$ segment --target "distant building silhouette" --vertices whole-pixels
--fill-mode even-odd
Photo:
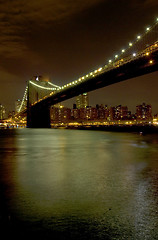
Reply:
[[[77,109],[85,108],[89,106],[89,98],[88,93],[82,93],[84,94],[80,94],[80,95],[76,97],[76,105]]]
[[[5,115],[6,113],[5,108],[1,103],[0,105],[0,120],[1,120],[5,119]]]
[[[152,109],[151,105],[147,105],[144,103],[141,105],[137,105],[136,108],[136,116],[137,120],[152,120]]]

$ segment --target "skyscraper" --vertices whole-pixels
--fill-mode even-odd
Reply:
[[[77,109],[85,108],[89,106],[89,100],[88,93],[82,93],[84,94],[80,94],[80,95],[76,97],[76,105]]]
[[[142,120],[151,120],[152,118],[152,109],[151,105],[147,105],[144,103],[141,105],[137,105],[136,108],[136,114],[138,121],[139,119]]]
[[[5,118],[5,109],[3,105],[1,103],[0,106],[0,120],[6,119]]]
[[[18,113],[19,110],[22,102],[22,100],[18,99],[17,101],[16,99],[15,106],[15,113]]]

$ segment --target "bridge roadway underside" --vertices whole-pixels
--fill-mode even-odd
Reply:
[[[27,116],[27,127],[32,128],[50,128],[50,106],[63,101],[71,98],[83,93],[92,91],[103,87],[123,81],[132,78],[136,77],[153,72],[158,70],[158,51],[153,53],[148,56],[144,56],[138,59],[134,60],[119,67],[106,72],[78,84],[68,87],[40,102],[28,109]],[[152,60],[152,63],[149,61]]]

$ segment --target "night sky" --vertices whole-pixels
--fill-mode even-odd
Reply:
[[[52,82],[58,85],[62,85],[68,83],[101,66],[106,64],[108,59],[118,52],[138,35],[145,31],[146,27],[153,24],[158,16],[158,0],[55,0],[0,0],[0,85],[0,103],[4,105],[7,110],[14,110],[15,100],[23,97],[23,95],[27,81],[35,75],[42,75],[49,78]],[[158,113],[158,71],[151,74],[129,80],[91,92],[89,96],[90,100],[90,105],[94,106],[98,103],[108,104],[108,106],[123,105],[127,105],[133,113],[135,110],[135,106],[144,102],[152,105],[153,109],[153,113]],[[75,99],[63,103],[64,105],[71,106]]]

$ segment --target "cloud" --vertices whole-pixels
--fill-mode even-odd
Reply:
[[[147,8],[152,8],[156,6],[158,6],[158,1],[156,0],[139,0],[141,1],[135,0],[130,0],[129,3],[130,3],[132,7],[136,8],[140,7]]]
[[[25,38],[29,37],[31,31],[41,27],[47,27],[47,25],[56,22],[61,21],[66,18],[70,17],[78,12],[82,11],[104,0],[86,0],[88,1],[82,0],[78,1],[66,0],[44,0],[46,1],[40,0],[36,1],[16,0],[12,1],[8,0],[5,1],[1,0],[0,3],[0,33],[1,31],[0,40],[0,51],[1,55],[4,55],[10,57],[16,57],[14,56],[20,57],[25,54],[29,53],[29,49],[26,43]]]
[[[158,6],[158,1],[156,0],[145,0],[144,3],[145,6],[149,7],[150,5],[150,7],[154,6]]]

